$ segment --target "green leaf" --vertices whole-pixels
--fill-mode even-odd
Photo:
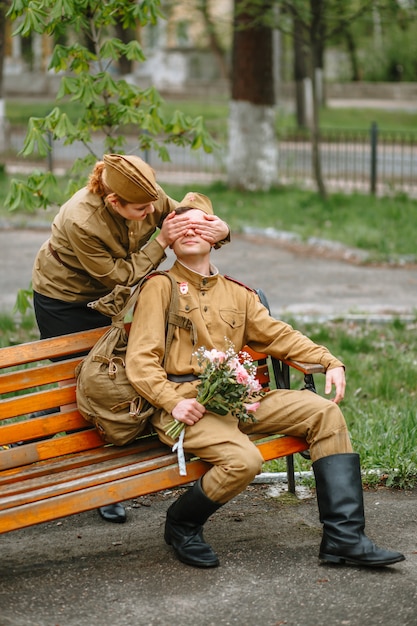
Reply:
[[[40,156],[45,156],[52,150],[47,139],[44,135],[44,131],[42,129],[42,121],[38,118],[30,118],[28,125],[28,131],[25,138],[23,147],[19,154],[26,156],[33,154],[36,150]]]
[[[100,54],[102,58],[110,58],[114,60],[118,60],[122,54],[124,45],[119,39],[114,38],[105,41],[100,50]]]
[[[135,41],[131,41],[125,45],[124,53],[127,59],[134,61],[142,62],[146,60],[146,57],[141,46],[140,46],[139,42]]]
[[[95,90],[100,93],[106,92],[109,95],[114,95],[118,93],[118,86],[116,82],[110,74],[102,72],[96,76]]]
[[[89,151],[90,166],[101,157],[102,144],[98,156],[92,141],[93,133],[100,133],[106,151],[123,152],[127,142],[125,132],[132,127],[137,129],[137,149],[154,150],[163,161],[170,161],[168,143],[209,151],[211,142],[201,117],[194,120],[178,110],[168,121],[162,113],[163,99],[154,86],[143,90],[123,79],[116,80],[109,68],[123,55],[131,61],[144,62],[145,56],[139,41],[134,38],[126,43],[111,35],[117,22],[124,28],[137,28],[156,21],[162,17],[160,0],[106,0],[100,3],[93,3],[88,0],[13,0],[8,15],[13,19],[20,18],[16,29],[22,36],[37,32],[48,35],[58,42],[53,48],[49,68],[62,75],[56,98],[78,104],[76,108],[64,115],[57,106],[45,118],[30,118],[21,154],[27,156],[37,153],[44,158],[50,151],[49,140],[51,136],[63,140],[66,145],[81,141]],[[45,206],[59,195],[47,187],[44,180],[33,177],[25,184],[16,185],[7,200],[13,209],[24,207],[31,211],[33,207]],[[86,163],[80,157],[78,177],[85,173]],[[70,45],[62,43],[68,39]]]
[[[39,6],[40,3],[31,2],[19,12],[21,15],[21,19],[16,29],[13,33],[13,35],[29,36],[33,31],[37,33],[43,33],[45,29],[45,24],[47,21],[48,13]]]
[[[26,310],[33,308],[33,290],[31,289],[26,290],[20,289],[17,293],[15,304],[13,310],[14,313],[19,313],[23,315],[28,311]]]
[[[75,126],[71,122],[66,114],[61,114],[60,118],[58,122],[55,127],[54,132],[55,137],[62,138],[66,137],[75,133]]]

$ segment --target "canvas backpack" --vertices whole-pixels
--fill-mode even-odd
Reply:
[[[145,277],[138,284],[132,292],[126,287],[118,286],[109,294],[88,305],[111,317],[111,326],[97,342],[77,367],[75,373],[77,380],[76,394],[78,410],[85,419],[93,424],[106,442],[121,446],[129,443],[149,429],[149,419],[156,409],[133,388],[126,375],[125,363],[128,335],[125,326],[125,317],[136,301]],[[165,275],[171,281],[172,285],[170,305],[167,318],[165,360],[170,348],[175,326],[181,325],[182,318],[178,315],[178,297],[176,281],[167,272],[158,271],[153,273]]]

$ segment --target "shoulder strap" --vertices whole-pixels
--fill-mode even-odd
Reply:
[[[224,275],[224,278],[247,289],[249,291],[254,292],[256,291],[242,282],[228,275]]]
[[[168,354],[170,350],[173,338],[175,326],[180,325],[176,323],[178,317],[179,303],[177,287],[177,284],[174,278],[169,273],[161,272],[165,275],[171,280],[171,296],[169,308],[166,323],[166,332],[165,351],[162,366],[165,364]]]
[[[128,312],[135,304],[143,284],[150,277],[158,274],[166,276],[171,280],[171,295],[167,318],[166,321],[166,336],[165,353],[163,363],[164,364],[172,343],[175,326],[181,326],[185,327],[184,323],[190,321],[178,315],[179,306],[179,302],[175,279],[168,272],[161,270],[156,270],[142,278],[136,285],[122,310],[112,318],[112,324],[117,325],[123,320]]]

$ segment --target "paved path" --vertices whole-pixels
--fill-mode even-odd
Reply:
[[[162,538],[166,511],[179,492],[171,491],[127,502],[128,520],[126,524],[116,525],[103,522],[95,510],[1,536],[0,582],[0,626],[368,626],[416,626],[417,586],[416,521],[417,493],[383,490],[365,492],[368,535],[382,546],[403,551],[407,560],[394,566],[370,571],[365,568],[319,565],[318,558],[321,530],[315,497],[296,500],[287,496],[277,499],[268,485],[252,486],[219,510],[206,524],[205,537],[218,553],[221,565],[213,570],[191,568],[178,562]]]
[[[273,239],[242,235],[233,235],[232,243],[212,253],[212,259],[222,272],[235,277],[253,287],[263,289],[268,298],[273,316],[285,317],[289,316],[323,318],[335,316],[367,317],[380,319],[392,315],[412,315],[417,308],[417,268],[373,267],[356,264],[337,258],[329,258],[329,253],[318,253],[317,249],[309,249],[286,244]],[[18,290],[30,286],[32,264],[38,249],[48,236],[49,230],[1,229],[0,234],[0,311],[12,311]],[[172,263],[171,255],[164,268]]]

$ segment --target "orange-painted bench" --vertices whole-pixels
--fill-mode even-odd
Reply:
[[[187,460],[187,477],[179,474],[176,456],[153,435],[143,436],[128,446],[118,447],[104,443],[95,429],[83,419],[77,410],[58,411],[50,415],[29,419],[28,414],[39,410],[68,405],[75,402],[74,370],[81,358],[71,356],[89,350],[106,329],[96,329],[88,331],[4,348],[0,349],[0,467],[0,532],[6,532],[155,492],[179,486],[195,480],[206,472],[208,465],[199,459]],[[294,491],[294,472],[292,454],[307,450],[307,444],[302,438],[276,436],[262,439],[258,437],[255,442],[266,461],[287,456],[289,489]],[[289,386],[288,365],[277,361],[268,363],[263,355],[253,353],[254,358],[258,361],[258,375],[263,385]],[[313,373],[322,371],[322,367],[291,363],[304,373],[308,384]],[[67,360],[50,363],[49,358],[67,356]],[[21,445],[9,447],[17,441]]]

